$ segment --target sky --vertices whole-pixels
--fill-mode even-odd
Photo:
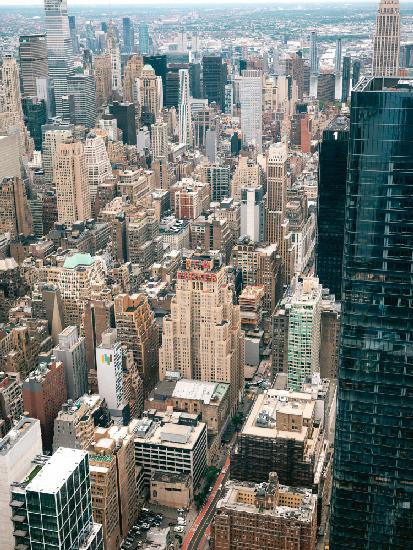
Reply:
[[[103,6],[107,5],[113,7],[117,5],[125,5],[129,4],[137,6],[162,5],[166,5],[173,6],[179,4],[198,5],[202,5],[206,6],[210,5],[235,4],[272,4],[273,8],[280,4],[301,5],[303,6],[311,4],[329,3],[355,3],[359,2],[365,4],[366,2],[378,4],[379,0],[346,0],[343,2],[343,0],[259,0],[255,2],[252,0],[68,0],[68,6],[75,5],[83,5],[88,6],[95,4]],[[43,4],[42,0],[0,0],[0,6],[4,6],[11,5],[15,7],[19,5],[24,6],[30,6]]]

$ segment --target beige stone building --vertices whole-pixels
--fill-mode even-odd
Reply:
[[[232,290],[228,287],[226,271],[221,264],[219,256],[194,256],[184,259],[182,270],[177,272],[176,296],[172,299],[170,316],[164,318],[162,346],[160,350],[160,378],[164,379],[169,371],[179,372],[184,378],[194,379],[211,382],[225,382],[230,384],[231,400],[231,410],[235,409],[243,384],[244,352],[244,342],[240,327],[239,307],[233,304]]]
[[[94,59],[95,78],[96,86],[96,102],[98,108],[107,105],[112,93],[112,77],[111,58],[109,54],[105,54],[101,55],[97,55]]]
[[[154,386],[158,378],[158,354],[159,344],[158,327],[146,296],[141,293],[136,294],[120,294],[116,296],[114,302],[115,316],[118,338],[121,343],[127,346],[128,350],[132,351],[134,359],[139,373],[143,380],[145,393],[149,392]]]
[[[135,54],[130,56],[128,60],[125,68],[123,86],[123,98],[125,102],[138,103],[137,91],[136,84],[136,79],[140,78],[142,73],[143,65],[143,57]]]
[[[69,138],[65,142],[57,144],[56,155],[54,160],[53,173],[54,183],[56,186],[58,217],[59,222],[70,225],[77,221],[83,221],[91,218],[91,205],[86,163],[83,146],[81,142]]]
[[[156,471],[152,473],[150,481],[150,499],[153,504],[179,509],[189,508],[193,500],[191,479],[189,475],[177,473],[169,473]]]
[[[239,202],[241,199],[241,188],[257,188],[262,182],[263,177],[261,166],[256,162],[246,156],[239,156],[238,165],[233,176],[231,184],[231,195],[234,200]]]

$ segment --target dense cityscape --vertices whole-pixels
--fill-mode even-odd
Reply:
[[[0,550],[409,550],[413,542],[413,4],[391,0],[352,3],[176,4],[93,3],[65,0],[40,0],[0,6],[0,460]]]

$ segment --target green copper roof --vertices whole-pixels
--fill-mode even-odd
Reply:
[[[63,267],[67,269],[74,269],[80,266],[89,266],[93,264],[93,259],[91,255],[87,254],[77,253],[72,256],[68,257],[65,261]]]

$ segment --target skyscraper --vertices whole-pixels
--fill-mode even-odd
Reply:
[[[192,128],[191,113],[190,98],[189,77],[189,73],[188,69],[180,69],[179,72],[179,116],[178,114],[179,122],[179,128],[178,132],[179,142],[188,146],[191,146],[192,142]]]
[[[340,116],[335,118],[323,132],[319,150],[318,197],[318,203],[317,222],[318,226],[317,237],[316,271],[322,285],[335,295],[338,301],[341,297],[342,265],[344,229],[344,216],[346,189],[348,139],[349,135],[349,121],[347,117]]]
[[[69,118],[72,123],[77,124],[81,124],[88,128],[94,128],[97,116],[96,101],[96,88],[95,77],[91,74],[87,74],[73,73],[67,77],[68,96],[70,97],[70,111]]]
[[[23,97],[32,97],[38,95],[37,88],[37,79],[46,78],[48,74],[46,34],[39,34],[37,35],[24,35],[19,37],[19,58],[21,85],[21,89]]]
[[[341,38],[337,38],[336,44],[335,61],[335,73],[340,75],[341,71],[341,67],[342,47],[342,42]]]
[[[341,101],[344,103],[347,103],[350,93],[351,71],[351,57],[346,55],[343,59],[342,83]]]
[[[374,35],[373,50],[373,64],[372,68],[373,76],[397,76],[399,69],[400,41],[400,17],[399,0],[380,0],[376,21],[376,31]]]
[[[319,68],[318,58],[317,41],[317,32],[315,31],[311,31],[310,40],[310,70],[311,74],[318,74]]]
[[[96,356],[97,376],[99,395],[105,398],[108,407],[114,416],[119,416],[126,404],[125,394],[123,381],[122,354],[121,344],[117,339],[117,330],[111,328],[102,333],[102,340],[96,348]]]
[[[262,76],[261,70],[243,70],[240,82],[240,86],[241,122],[242,136],[244,145],[253,145],[259,154],[262,149]]]
[[[232,291],[228,285],[226,271],[219,258],[206,255],[195,255],[183,260],[182,268],[177,272],[177,289],[172,301],[171,315],[164,318],[162,346],[160,350],[160,378],[164,379],[167,371],[179,372],[183,377],[212,382],[230,382],[231,407],[234,411],[243,381],[244,355],[244,344],[240,326],[239,307],[233,304]]]
[[[98,187],[106,181],[113,178],[112,173],[111,165],[103,138],[90,131],[85,140],[84,150],[87,173],[88,186],[92,205],[94,205],[96,199]]]
[[[84,148],[81,142],[68,138],[65,142],[59,143],[57,147],[56,152],[53,174],[56,187],[59,222],[70,225],[77,221],[84,221],[90,218],[91,214],[91,210],[90,193],[87,180],[87,172],[84,152]]]
[[[204,56],[202,61],[203,69],[203,83],[204,97],[207,98],[210,103],[215,102],[219,105],[222,110],[225,106],[225,87],[227,79],[227,66],[224,64],[221,56],[210,56]]]
[[[361,64],[359,60],[354,60],[353,62],[352,75],[352,87],[354,88],[358,82],[360,78],[360,74]]]
[[[57,116],[63,116],[63,108],[62,97],[67,95],[67,77],[72,66],[72,48],[67,10],[67,0],[45,0],[45,19],[47,40],[48,70],[49,78],[51,79],[54,92],[54,97]]]
[[[134,28],[133,23],[129,17],[125,17],[122,19],[123,29],[123,43],[124,49],[123,47],[125,53],[131,53],[135,51],[134,34]]]
[[[122,93],[121,70],[121,59],[118,41],[112,22],[110,20],[107,35],[107,49],[111,58],[111,66],[112,88],[113,92]]]
[[[62,362],[64,366],[67,394],[67,398],[75,400],[88,392],[88,366],[86,360],[86,345],[84,336],[78,336],[78,330],[77,326],[67,326],[59,335],[59,345],[52,350],[57,360]]]
[[[345,548],[410,548],[413,543],[412,516],[413,486],[413,442],[410,429],[412,404],[409,398],[413,391],[412,368],[413,353],[411,300],[413,264],[412,187],[413,159],[411,114],[413,107],[413,80],[399,80],[395,78],[372,78],[358,85],[352,96],[345,220],[343,268],[342,319],[337,417],[334,456],[330,548],[334,550]]]
[[[139,27],[139,51],[140,55],[149,54],[149,35],[148,24],[144,22],[140,22]]]

